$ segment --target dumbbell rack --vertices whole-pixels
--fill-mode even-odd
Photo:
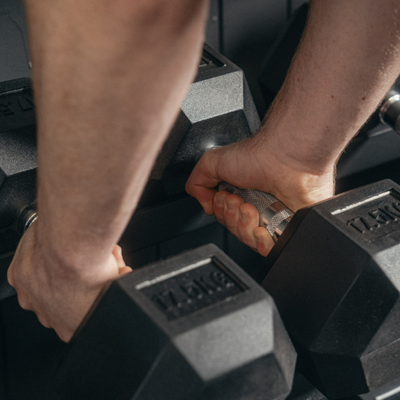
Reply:
[[[185,250],[211,242],[215,243],[257,280],[261,279],[260,269],[263,265],[263,259],[241,244],[210,217],[205,216],[197,202],[183,193],[183,184],[190,171],[190,166],[180,174],[172,167],[159,179],[152,179],[145,190],[140,206],[134,215],[121,241],[128,264],[138,267]],[[47,390],[49,378],[53,375],[66,347],[52,331],[42,327],[33,313],[21,309],[13,292],[5,283],[6,272],[19,238],[17,233],[6,228],[4,237],[0,229],[0,330],[0,399],[11,400],[54,400],[53,395]],[[8,52],[6,58],[0,55],[0,83],[15,78],[26,78],[30,76],[30,65],[22,5],[19,1],[5,1],[0,7],[0,32],[10,32],[8,47],[14,50]],[[11,130],[5,124],[6,119],[14,121],[9,123],[18,130],[25,130],[25,145],[35,133],[34,109],[28,79],[17,84],[21,91],[9,105],[9,97],[4,103],[0,95],[0,134]],[[367,182],[366,178],[376,180],[387,176],[387,172],[393,165],[375,166],[372,179],[370,165],[363,165],[353,160],[359,156],[359,149],[356,142],[342,161],[342,187],[348,189]],[[288,398],[292,400],[321,400],[326,398],[297,370],[292,391]],[[359,397],[364,400],[382,400],[399,398],[400,378],[373,392]],[[30,186],[24,193],[25,186],[35,185],[34,171],[36,159],[32,155],[20,169],[26,174],[27,182],[21,190],[25,205],[30,205],[34,200]],[[209,49],[210,56],[204,56],[200,69],[211,75],[213,66],[221,67],[213,58],[213,51]],[[229,116],[241,121],[247,118],[251,125],[250,130],[254,134],[254,114],[243,118],[243,114]],[[377,132],[391,135],[393,131],[373,131],[382,128],[379,124],[367,133],[372,138],[378,136]],[[149,224],[158,225],[157,234],[148,237],[142,232],[147,232]],[[380,152],[381,163],[385,163],[384,152]],[[385,146],[392,143],[392,139],[384,141]],[[182,136],[176,141],[181,144]],[[236,120],[231,125],[238,125]],[[237,136],[231,140],[241,139]],[[346,170],[345,165],[351,166]],[[391,162],[398,162],[392,158]]]

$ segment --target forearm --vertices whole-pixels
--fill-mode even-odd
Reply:
[[[34,74],[34,84],[38,113],[38,214],[38,234],[41,241],[45,242],[50,255],[60,259],[68,267],[85,269],[83,273],[91,275],[94,269],[108,257],[138,201],[155,158],[172,125],[197,68],[203,37],[202,33],[208,1],[191,1],[187,0],[134,2],[125,0],[114,2],[92,0],[48,1],[37,2],[26,0],[30,32]]]
[[[317,0],[311,3],[310,15],[305,34],[291,67],[286,80],[259,134],[261,141],[268,137],[268,146],[272,146],[282,163],[294,169],[316,174],[322,174],[331,171],[344,148],[374,110],[400,72],[400,12],[397,1],[337,0],[333,1]]]
[[[194,169],[186,185],[188,193],[196,197],[208,214],[212,214],[238,238],[261,254],[266,256],[274,244],[266,229],[258,227],[259,217],[257,209],[236,196],[214,189],[221,180],[242,188],[255,189],[271,193],[295,211],[332,196],[334,192],[335,164],[345,147],[371,114],[400,72],[400,48],[398,0],[311,0],[311,8],[306,32],[283,85],[257,134],[248,140],[210,151],[205,154]]]

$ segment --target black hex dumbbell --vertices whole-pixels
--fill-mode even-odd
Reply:
[[[272,295],[298,352],[300,370],[329,398],[343,398],[367,392],[400,377],[400,187],[389,179],[338,195],[328,200],[298,211],[293,215],[278,201],[272,197],[266,210],[262,211],[261,196],[271,196],[260,192],[235,188],[225,185],[223,189],[242,196],[248,202],[258,201],[257,207],[261,213],[260,222],[279,238],[266,260],[270,269],[263,283],[264,288]]]
[[[60,400],[142,399],[161,400],[253,400],[284,399],[289,392],[292,384],[296,356],[271,297],[215,245],[207,245],[170,259],[162,261],[133,272],[112,283],[108,290],[99,297],[72,340],[51,384]]]
[[[36,195],[36,168],[37,164],[36,145],[35,113],[32,92],[29,79],[20,79],[12,81],[0,83],[0,214],[0,255],[14,250],[20,238],[21,232],[18,226],[21,216],[34,204]]]

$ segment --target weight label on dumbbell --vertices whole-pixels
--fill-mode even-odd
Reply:
[[[5,132],[11,130],[18,129],[35,123],[35,110],[32,93],[29,89],[21,89],[16,91],[3,94],[0,94],[0,132]]]
[[[342,210],[338,210],[332,213],[337,216],[340,221],[344,222],[351,232],[358,235],[368,242],[387,235],[395,231],[400,230],[400,193],[392,190],[369,199],[364,200],[358,203],[353,206],[349,206]]]
[[[207,263],[196,267],[193,269],[185,267],[171,274],[171,278],[163,280],[159,283],[157,278],[152,281],[156,283],[147,283],[136,286],[150,299],[156,304],[158,308],[164,312],[169,320],[173,320],[209,306],[233,297],[246,290],[246,287],[234,276],[226,271],[217,259],[209,259]]]

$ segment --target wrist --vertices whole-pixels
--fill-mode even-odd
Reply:
[[[52,230],[49,226],[49,221],[44,218],[39,217],[35,223],[23,234],[31,236],[33,250],[36,260],[35,264],[39,267],[49,282],[70,282],[70,284],[76,284],[87,289],[92,288],[101,287],[104,283],[101,264],[105,264],[106,260],[101,261],[96,257],[92,257],[89,251],[84,251],[72,241],[60,240],[61,236],[57,233],[58,228]]]
[[[335,171],[336,163],[347,143],[347,135],[341,140],[335,132],[336,126],[327,124],[325,118],[318,119],[308,115],[300,113],[301,109],[293,100],[289,101],[284,93],[280,93],[264,120],[260,130],[254,138],[259,147],[263,147],[265,152],[275,159],[281,168],[316,176],[321,175],[331,174]],[[280,99],[286,98],[285,103]]]
[[[263,170],[268,182],[268,187],[272,194],[282,201],[290,208],[295,211],[301,208],[330,197],[334,194],[334,185],[336,170],[335,163],[326,163],[324,169],[315,167],[312,162],[303,162],[300,158],[292,157],[290,152],[272,140],[274,137],[266,139],[255,138],[254,145],[257,150],[253,153],[257,162]]]

